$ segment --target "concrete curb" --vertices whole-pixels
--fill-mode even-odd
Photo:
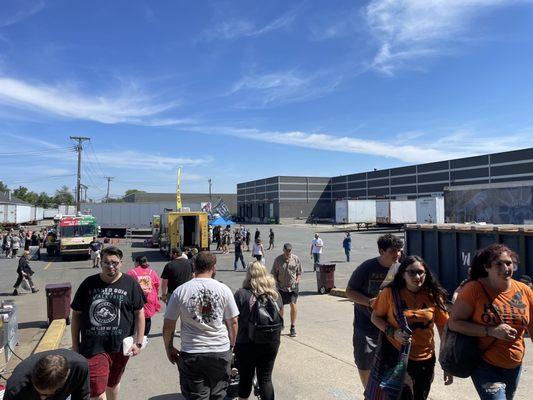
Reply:
[[[330,292],[329,294],[332,296],[341,297],[346,298],[347,297],[345,291],[345,289],[335,288],[333,288]]]
[[[64,333],[66,329],[66,319],[58,319],[52,321],[48,328],[41,339],[34,352],[34,353],[38,353],[46,351],[58,349],[63,337]]]

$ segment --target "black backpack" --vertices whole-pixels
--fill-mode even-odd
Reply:
[[[248,325],[248,335],[251,342],[260,344],[263,343],[270,343],[280,339],[279,337],[283,328],[283,319],[279,313],[279,307],[275,301],[266,294],[256,296],[256,301],[250,310],[250,313]]]

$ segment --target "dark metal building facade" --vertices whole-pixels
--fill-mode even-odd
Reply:
[[[253,222],[281,221],[285,219],[301,218],[305,219],[311,216],[319,218],[333,218],[335,201],[341,199],[375,199],[379,198],[408,199],[442,194],[445,186],[459,186],[530,180],[533,179],[533,148],[430,163],[344,175],[331,178],[280,176],[237,184],[237,204],[239,216],[246,221]]]

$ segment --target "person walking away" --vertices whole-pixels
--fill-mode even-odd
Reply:
[[[18,234],[14,234],[11,239],[11,245],[12,253],[11,258],[12,258],[16,257],[21,246],[21,240],[19,235]]]
[[[193,263],[187,258],[182,258],[182,251],[178,248],[172,248],[171,253],[171,261],[164,266],[161,276],[161,297],[164,302],[167,303],[170,296],[176,288],[192,279],[193,275]]]
[[[296,333],[295,326],[298,312],[297,305],[297,301],[299,293],[299,285],[303,271],[302,264],[298,256],[292,253],[292,245],[286,242],[283,247],[283,254],[278,256],[274,261],[271,272],[276,282],[277,289],[281,297],[283,305],[290,304],[290,337],[296,337]],[[280,313],[283,317],[283,306]]]
[[[215,226],[213,232],[214,238],[217,244],[216,251],[220,250],[221,246],[221,233],[220,226],[216,225],[218,226]]]
[[[102,250],[101,254],[102,258],[100,273],[87,277],[80,285],[74,296],[71,306],[72,310],[71,324],[72,350],[87,358],[89,367],[90,391],[91,399],[110,400],[117,400],[120,388],[120,381],[130,356],[135,356],[139,354],[143,345],[144,327],[144,295],[137,281],[130,276],[121,272],[123,252],[113,245]],[[123,349],[123,340],[128,337],[133,337],[133,345],[128,349]]]
[[[29,231],[22,236],[23,240],[24,251],[28,251],[30,250],[30,246],[31,234]]]
[[[262,400],[274,400],[274,389],[272,383],[272,373],[280,343],[280,338],[283,322],[280,312],[283,306],[281,299],[276,289],[276,282],[272,275],[268,274],[267,270],[261,262],[253,261],[249,266],[242,287],[235,294],[235,300],[239,310],[238,325],[238,331],[235,348],[236,361],[240,379],[238,393],[240,399],[246,399],[250,396],[254,374],[256,374]],[[258,299],[265,305],[263,309],[271,309],[277,315],[269,315],[274,326],[279,324],[279,330],[273,327],[265,337],[259,338],[249,330],[251,313]],[[267,308],[267,302],[271,307]]]
[[[18,295],[18,289],[23,280],[23,279],[27,279],[32,293],[35,293],[39,291],[35,286],[31,278],[34,273],[29,264],[30,255],[29,251],[24,251],[22,255],[19,259],[17,269],[18,277],[14,285],[14,290],[12,294],[14,296]]]
[[[96,235],[90,243],[89,243],[91,259],[93,262],[93,268],[98,268],[100,264],[101,259],[101,255],[100,255],[102,247],[102,242],[98,241]]]
[[[504,244],[493,244],[477,252],[472,261],[469,280],[459,293],[450,315],[449,329],[465,335],[477,337],[481,360],[471,377],[480,399],[485,400],[497,400],[512,399],[518,386],[525,350],[524,335],[527,330],[531,338],[533,332],[533,292],[527,285],[512,278],[518,259],[517,255]]]
[[[4,238],[3,245],[3,247],[6,259],[7,257],[8,259],[11,255],[12,238],[11,234],[8,233]]]
[[[352,239],[351,234],[350,232],[346,232],[345,237],[342,244],[346,257],[346,262],[350,262],[350,256]]]
[[[37,259],[39,260],[41,259],[40,244],[37,232],[33,231],[31,235],[30,240],[30,254],[35,255],[37,255]]]
[[[216,256],[208,251],[202,251],[196,256],[195,271],[195,278],[178,287],[172,294],[166,309],[163,328],[163,340],[168,360],[178,366],[181,392],[186,399],[203,400],[221,400],[225,397],[230,375],[230,365],[238,328],[238,309],[231,291],[226,285],[214,279],[216,271]],[[181,330],[181,350],[178,351],[173,342],[177,319],[180,319]]]
[[[160,281],[156,272],[152,269],[151,269],[145,256],[138,256],[135,261],[135,267],[126,273],[137,280],[144,294],[146,302],[144,306],[144,313],[145,321],[144,336],[148,336],[151,329],[151,318],[160,310],[161,306],[159,302],[159,293]]]
[[[269,237],[269,245],[268,250],[270,250],[274,248],[274,236],[275,236],[272,228],[270,228]]]
[[[248,253],[250,251],[250,247],[249,247],[251,239],[251,233],[249,229],[246,229],[246,231],[245,240]]]
[[[258,227],[256,227],[256,230],[254,236],[254,241],[255,241],[260,238],[260,232]]]
[[[379,330],[371,321],[371,307],[391,267],[399,261],[402,253],[403,241],[395,236],[388,234],[379,237],[377,241],[379,256],[365,261],[354,270],[348,283],[346,290],[347,297],[354,302],[354,331],[353,336],[354,358],[362,384],[366,387],[373,360],[379,334]]]
[[[238,270],[237,269],[237,262],[240,260],[243,269],[247,269],[244,261],[243,250],[244,243],[242,237],[239,233],[239,235],[237,235],[234,244],[235,253],[234,266],[234,271]]]
[[[316,232],[312,241],[311,246],[310,252],[314,262],[313,270],[316,271],[316,265],[320,263],[320,259],[323,249],[323,245],[324,245],[322,240],[319,236]]]
[[[435,356],[434,325],[436,325],[441,339],[448,316],[446,305],[446,293],[434,276],[423,259],[416,255],[407,257],[400,265],[393,279],[378,295],[372,306],[371,322],[385,335],[381,343],[380,356],[375,358],[391,368],[397,365],[401,345],[411,343],[407,367],[407,372],[409,385],[404,385],[399,398],[404,399],[424,400],[428,398],[433,380],[436,357]],[[402,306],[402,310],[412,335],[403,330],[396,315],[395,297],[394,292],[398,293]],[[444,377],[445,385],[453,383],[453,377],[445,372]]]
[[[82,356],[70,350],[64,349],[58,349],[34,354],[19,363],[8,380],[3,400],[15,400],[19,399],[30,400],[52,399],[57,400],[90,400],[89,372],[87,360]]]
[[[256,258],[258,260],[256,261],[261,261],[263,259],[264,251],[264,250],[261,239],[259,238],[258,237],[255,241],[255,242],[252,249],[252,257]]]

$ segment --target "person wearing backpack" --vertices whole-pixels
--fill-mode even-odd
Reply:
[[[150,268],[146,256],[138,256],[135,261],[135,267],[126,273],[138,281],[146,300],[144,307],[145,325],[144,336],[148,336],[151,328],[151,318],[160,310],[161,306],[159,302],[159,293],[160,281],[156,272]]]
[[[276,289],[275,279],[269,274],[261,262],[255,261],[250,263],[243,283],[243,287],[235,293],[235,299],[239,312],[238,331],[235,348],[236,361],[240,377],[238,392],[239,399],[248,399],[251,393],[254,374],[256,374],[262,400],[274,400],[274,389],[272,383],[272,372],[280,343],[280,335],[283,328],[283,320],[279,310],[283,307],[279,294]]]
[[[470,375],[480,398],[484,400],[512,400],[517,388],[525,352],[524,334],[527,330],[531,336],[533,332],[533,291],[526,285],[512,278],[518,259],[517,254],[503,244],[493,244],[478,252],[472,261],[470,268],[469,280],[459,292],[451,313],[448,325],[450,331],[477,338],[477,347],[480,360],[474,367]]]

